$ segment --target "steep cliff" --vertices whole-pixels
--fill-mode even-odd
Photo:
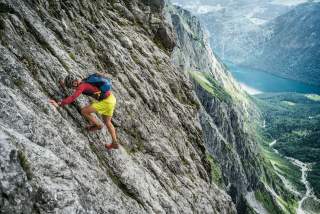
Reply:
[[[236,204],[238,213],[294,213],[297,206],[297,199],[291,192],[287,190],[282,180],[278,177],[266,150],[265,152],[264,146],[267,143],[260,133],[261,115],[255,104],[256,101],[245,93],[234,80],[224,65],[213,53],[209,46],[204,33],[197,18],[193,16],[187,11],[178,7],[169,6],[167,9],[171,14],[171,19],[177,34],[177,45],[172,54],[172,60],[183,72],[188,73],[200,102],[200,120],[204,135],[205,146],[209,153],[207,158],[211,164],[213,180],[226,190]]]
[[[215,57],[210,48],[197,18],[193,16],[187,11],[178,7],[169,7],[173,24],[177,33],[177,45],[173,52],[172,57],[175,64],[181,67],[182,70],[189,74],[194,84],[196,93],[201,102],[201,111],[200,115],[201,125],[204,132],[205,145],[213,159],[218,163],[218,166],[222,173],[221,184],[232,197],[234,202],[237,204],[239,212],[243,212],[246,208],[244,197],[248,191],[252,191],[259,182],[259,178],[261,171],[259,164],[259,160],[258,147],[249,134],[246,125],[258,113],[255,109],[249,98],[240,88],[235,82],[223,64]],[[252,118],[248,117],[250,112]]]
[[[160,0],[146,1],[92,1],[88,0],[72,1],[62,1],[0,0],[0,100],[0,213],[196,213],[236,213],[235,208],[229,196],[212,182],[212,168],[205,149],[199,117],[199,104],[186,75],[178,70],[171,64],[170,53],[175,44],[175,37],[169,25],[165,22],[163,13],[164,1]],[[83,128],[86,122],[78,110],[89,101],[84,97],[69,107],[56,109],[48,104],[49,97],[59,99],[67,95],[59,87],[58,80],[70,73],[83,77],[96,71],[107,72],[112,75],[114,93],[117,98],[117,106],[113,121],[117,129],[122,145],[119,150],[108,152],[103,148],[103,143],[110,143],[110,137],[103,132],[87,133]]]

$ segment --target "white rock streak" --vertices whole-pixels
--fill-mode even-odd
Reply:
[[[255,198],[254,192],[248,192],[246,196],[247,197],[245,197],[251,208],[253,208],[255,211],[256,212],[260,214],[268,214],[268,212],[258,200],[257,202],[256,196]]]

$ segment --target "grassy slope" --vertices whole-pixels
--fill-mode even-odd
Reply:
[[[193,71],[195,72],[189,72],[191,76],[194,80],[200,84],[200,86],[213,96],[226,103],[230,103],[232,102],[232,98],[224,89],[209,73],[201,72]]]

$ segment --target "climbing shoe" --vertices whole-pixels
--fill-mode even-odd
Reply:
[[[119,144],[115,143],[110,143],[112,144],[107,144],[109,145],[105,144],[106,149],[110,150],[113,149],[118,149],[119,148]]]

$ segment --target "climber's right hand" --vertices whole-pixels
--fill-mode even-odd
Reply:
[[[52,99],[51,100],[50,98],[49,103],[56,107],[59,107],[61,104],[61,102],[58,102]]]

